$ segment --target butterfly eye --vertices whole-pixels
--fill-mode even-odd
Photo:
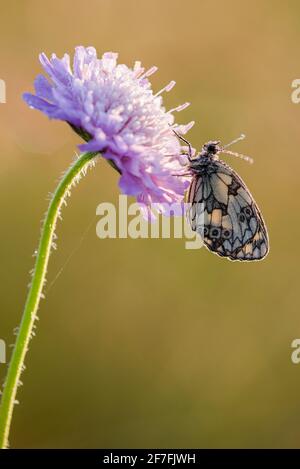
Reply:
[[[213,153],[215,150],[215,145],[211,144],[207,146],[207,150],[208,152]]]
[[[221,232],[220,228],[212,228],[210,232],[211,239],[212,238],[219,238],[221,234]]]
[[[224,231],[223,229],[222,237],[225,239],[229,239],[231,236],[231,231],[227,229],[225,229]]]

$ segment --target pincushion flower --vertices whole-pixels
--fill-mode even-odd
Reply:
[[[24,98],[30,107],[40,110],[51,118],[67,121],[87,142],[78,146],[83,151],[101,152],[102,156],[112,162],[121,174],[119,185],[122,192],[136,197],[137,201],[145,204],[158,203],[174,203],[182,200],[187,183],[185,179],[173,176],[180,168],[180,146],[172,130],[176,130],[184,134],[194,123],[179,126],[175,124],[173,112],[183,110],[189,102],[167,112],[162,104],[162,91],[170,91],[176,82],[172,81],[158,93],[153,93],[148,77],[158,69],[154,66],[147,71],[136,61],[133,68],[117,63],[118,54],[109,52],[98,59],[96,51],[93,47],[76,47],[72,68],[69,55],[65,54],[63,58],[59,60],[54,53],[49,61],[45,54],[40,54],[40,61],[49,77],[50,81],[41,74],[35,80],[35,94],[24,93]]]
[[[31,282],[2,394],[0,409],[0,448],[6,448],[14,405],[26,354],[33,331],[39,305],[43,292],[51,248],[55,234],[55,230],[62,206],[74,185],[100,155],[109,161],[112,166],[120,172],[120,187],[123,193],[135,196],[145,209],[146,214],[150,215],[149,205],[154,204],[163,211],[165,203],[179,206],[183,199],[187,181],[181,177],[175,177],[181,170],[181,149],[173,130],[184,134],[194,123],[178,126],[174,121],[173,113],[184,109],[188,102],[167,112],[162,104],[162,92],[171,90],[174,84],[173,80],[158,93],[153,93],[148,77],[156,71],[156,66],[145,71],[137,61],[132,69],[117,62],[117,53],[105,53],[99,60],[94,48],[76,47],[72,69],[67,53],[61,60],[54,55],[49,60],[44,53],[40,55],[40,60],[48,77],[39,74],[35,81],[35,94],[25,93],[24,98],[30,107],[40,110],[50,118],[59,119],[68,123],[86,141],[78,146],[83,153],[74,161],[62,178],[53,194],[44,221]]]

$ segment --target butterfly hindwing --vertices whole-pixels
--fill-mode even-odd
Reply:
[[[250,192],[240,177],[228,166],[223,162],[219,160],[214,162],[209,171],[194,175],[189,189],[188,200],[190,206],[188,215],[192,229],[201,235],[207,248],[219,255],[235,260],[249,261],[262,259],[268,252],[268,237],[266,228],[260,212]]]

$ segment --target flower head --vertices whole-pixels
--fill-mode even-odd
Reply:
[[[148,77],[158,69],[154,66],[147,71],[137,61],[132,68],[117,63],[118,54],[109,52],[98,59],[96,51],[93,47],[76,47],[72,68],[69,55],[65,54],[61,60],[53,54],[50,61],[43,52],[40,56],[40,61],[49,79],[40,74],[35,81],[35,95],[26,92],[23,96],[28,105],[43,112],[50,118],[58,119],[68,122],[87,142],[78,146],[81,151],[101,152],[102,156],[111,161],[121,174],[119,185],[122,192],[136,197],[138,201],[148,205],[152,203],[172,203],[182,201],[187,182],[183,178],[175,177],[174,173],[181,169],[180,160],[180,144],[171,129],[177,130],[184,135],[194,123],[183,125],[175,125],[173,112],[184,109],[188,102],[167,112],[162,104],[162,92],[171,90],[175,83],[171,82],[158,93],[153,93]]]

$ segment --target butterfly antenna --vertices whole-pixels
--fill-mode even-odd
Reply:
[[[240,158],[252,164],[254,161],[252,158],[246,155],[235,152],[230,151],[225,149],[228,148],[228,147],[244,139],[246,135],[242,134],[240,136],[232,141],[221,148],[220,152],[223,153]]]
[[[192,159],[192,148],[190,142],[188,141],[180,135],[173,129],[172,129],[175,135],[181,140],[187,144],[189,150],[188,151],[188,160],[191,161]]]
[[[222,147],[222,149],[225,149],[241,140],[245,139],[245,134],[241,134],[240,136],[229,143]]]
[[[246,155],[235,152],[234,152],[227,150],[223,151],[223,149],[221,149],[220,153],[223,153],[240,158],[250,163],[251,165],[254,161],[253,158],[250,157]]]

